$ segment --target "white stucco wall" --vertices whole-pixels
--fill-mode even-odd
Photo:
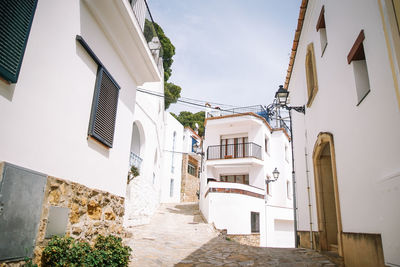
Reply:
[[[128,72],[126,66],[100,26],[92,16],[86,5],[81,1],[56,2],[48,0],[38,2],[18,82],[10,85],[0,81],[0,119],[1,123],[0,140],[0,160],[9,162],[50,175],[69,180],[94,188],[104,190],[120,196],[125,196],[126,183],[133,118],[135,109],[136,81],[144,77],[134,76]],[[75,39],[77,33],[83,37],[121,87],[118,104],[113,148],[107,149],[87,138],[97,67],[93,60]],[[148,67],[143,66],[146,72]]]
[[[134,118],[134,123],[139,130],[132,133],[133,152],[142,158],[142,162],[140,168],[140,175],[132,180],[128,186],[127,191],[125,219],[125,226],[134,226],[149,223],[151,217],[160,204],[162,172],[162,162],[164,139],[164,110],[163,103],[164,99],[159,97],[140,92],[137,92],[136,103]],[[155,92],[163,92],[163,83],[146,83],[141,87]],[[140,151],[136,148],[140,146]]]
[[[310,231],[310,223],[308,209],[306,159],[308,163],[309,179],[311,186],[311,196],[313,231],[317,230],[317,222],[314,177],[312,161],[312,153],[319,132],[330,132],[334,139],[341,215],[344,232],[363,233],[380,233],[382,237],[385,262],[400,265],[400,233],[397,228],[400,223],[400,211],[395,203],[399,203],[400,170],[399,137],[400,125],[396,122],[400,120],[399,106],[394,81],[399,81],[398,64],[395,57],[391,57],[394,63],[394,77],[390,64],[388,51],[378,4],[385,1],[366,0],[355,0],[338,3],[334,1],[309,1],[305,19],[289,87],[292,105],[302,105],[306,103],[307,91],[306,86],[305,63],[306,47],[309,43],[314,42],[317,73],[319,89],[311,108],[306,109],[306,115],[293,113],[295,168],[297,177],[298,207],[298,230]],[[368,69],[371,91],[357,107],[357,95],[352,64],[347,64],[347,56],[355,40],[363,28],[365,35],[364,48]],[[328,43],[325,53],[321,56],[319,33],[314,30],[322,5],[325,5],[325,18]],[[384,8],[385,17],[388,14]],[[388,47],[394,47],[392,42]]]
[[[161,203],[180,203],[181,180],[182,158],[183,136],[183,125],[178,122],[169,112],[166,112],[165,131],[164,155],[163,158],[163,170],[161,179]],[[171,191],[170,190],[171,181],[173,178],[173,196],[170,195]],[[176,133],[175,142],[175,146],[173,143],[174,138],[173,138],[175,132]]]

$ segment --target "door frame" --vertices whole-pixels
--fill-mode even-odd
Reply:
[[[313,161],[316,202],[318,222],[318,227],[320,235],[319,250],[327,250],[328,246],[327,241],[325,237],[326,231],[324,222],[323,217],[324,217],[323,202],[322,194],[320,169],[319,162],[319,158],[322,152],[326,145],[329,145],[330,149],[331,162],[333,182],[335,202],[336,216],[337,221],[338,243],[338,252],[339,256],[343,256],[342,233],[343,233],[340,206],[338,184],[336,165],[336,160],[333,137],[332,133],[325,132],[321,132],[318,136],[316,142],[314,146],[313,155]]]

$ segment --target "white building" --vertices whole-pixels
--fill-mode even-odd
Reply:
[[[200,192],[200,208],[207,221],[214,224],[217,229],[226,229],[228,235],[246,235],[253,239],[252,235],[260,235],[256,245],[278,247],[294,247],[294,237],[291,180],[291,159],[289,139],[286,133],[281,129],[273,129],[264,118],[253,113],[243,113],[233,115],[209,117],[205,122],[206,126],[204,144],[206,170],[201,179]],[[280,173],[278,180],[267,184],[266,180],[272,180],[275,167]]]
[[[298,221],[298,232],[301,246],[324,251],[335,251],[344,258],[345,266],[400,266],[400,210],[398,206],[400,202],[400,136],[400,92],[399,88],[400,38],[399,34],[400,0],[359,0],[345,1],[303,0],[285,87],[290,91],[291,106],[307,105],[305,115],[293,112],[295,172],[297,179]]]
[[[151,217],[159,206],[161,193],[162,163],[164,152],[164,133],[165,129],[164,122],[165,113],[164,108],[164,99],[153,95],[138,91],[136,98],[134,121],[130,153],[131,157],[130,164],[136,166],[139,170],[139,175],[131,180],[128,185],[126,200],[125,226],[134,226],[148,223]],[[147,83],[140,87],[151,91],[163,94],[164,91],[163,82],[156,83]]]
[[[117,233],[121,231],[132,137],[134,131],[136,87],[148,83],[163,83],[162,72],[159,68],[161,63],[155,52],[151,51],[143,33],[144,26],[138,22],[144,19],[145,11],[138,18],[128,0],[99,0],[69,1],[33,0],[12,3],[1,1],[0,9],[8,14],[1,22],[15,27],[3,27],[1,51],[2,57],[0,61],[0,161],[8,162],[2,165],[0,195],[4,215],[0,219],[0,259],[32,257],[33,243],[40,246],[45,235],[67,233],[78,238],[92,238],[85,233],[96,230],[106,233]],[[51,225],[48,218],[62,213],[60,225]],[[8,236],[7,233],[23,233],[23,236]],[[21,214],[25,223],[21,224]],[[30,213],[18,213],[24,210]]]
[[[161,203],[180,203],[181,181],[182,157],[183,137],[183,131],[184,129],[181,123],[174,118],[169,112],[166,112],[165,131],[165,138],[164,151],[161,184]]]

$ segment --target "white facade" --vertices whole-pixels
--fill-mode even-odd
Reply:
[[[126,196],[126,176],[129,166],[129,152],[131,144],[131,137],[135,108],[136,87],[146,82],[162,82],[162,77],[152,56],[128,1],[58,1],[44,0],[38,2],[21,69],[17,83],[9,84],[0,80],[0,119],[1,123],[0,140],[0,160],[16,164],[20,166],[85,185],[91,188],[100,189],[121,196]],[[81,35],[93,51],[121,87],[119,94],[113,148],[107,148],[87,136],[98,65],[76,39],[76,35]]]
[[[167,112],[166,114],[165,129],[165,136],[164,151],[162,172],[161,181],[161,203],[180,203],[181,181],[182,159],[183,135],[184,129],[182,125],[171,114]]]
[[[162,163],[164,152],[164,118],[165,114],[164,107],[164,99],[156,96],[140,92],[138,92],[136,99],[133,130],[132,129],[131,154],[131,164],[139,168],[139,176],[136,177],[128,184],[126,202],[125,221],[125,226],[134,226],[148,223],[151,217],[159,205],[161,193]],[[146,83],[141,87],[158,93],[163,93],[163,81],[156,83]]]
[[[293,118],[295,170],[297,178],[298,224],[298,231],[323,231],[321,221],[318,221],[317,203],[316,166],[313,156],[319,145],[318,136],[322,133],[329,133],[333,139],[337,178],[336,213],[338,224],[339,252],[344,258],[346,265],[355,249],[349,247],[345,237],[354,234],[380,235],[382,239],[383,252],[385,264],[392,266],[400,266],[400,210],[397,203],[400,203],[400,156],[399,152],[400,144],[399,136],[400,128],[399,55],[399,34],[394,15],[392,1],[380,0],[354,0],[345,2],[314,0],[308,2],[296,56],[288,87],[292,106],[306,105],[308,99],[305,63],[308,45],[313,42],[314,46],[318,89],[311,106],[306,108],[305,115],[293,112]],[[368,88],[370,92],[359,102],[359,79],[366,78],[357,74],[357,65],[361,61],[355,60],[349,64],[347,57],[362,29],[366,37],[362,43],[365,54]],[[315,29],[323,5],[324,6],[327,44],[325,49],[321,44],[321,33]],[[310,185],[310,202],[307,191],[307,180]],[[366,252],[359,252],[360,257]]]
[[[291,165],[290,144],[286,135],[282,130],[274,131],[269,125],[264,118],[252,113],[221,116],[206,119],[206,125],[204,145],[206,172],[201,176],[200,195],[200,209],[209,223],[214,223],[218,229],[226,229],[228,234],[251,234],[251,212],[258,213],[260,240],[260,246],[287,247],[294,247],[292,198],[291,193]],[[281,172],[277,182],[270,182],[267,195],[266,180],[268,176],[272,180],[272,172],[276,168]],[[291,228],[285,227],[289,224]]]

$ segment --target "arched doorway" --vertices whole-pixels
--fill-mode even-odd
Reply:
[[[144,150],[145,142],[145,138],[143,128],[139,121],[135,121],[132,128],[132,137],[131,141],[130,158],[130,163],[131,167],[133,165],[140,169],[143,160],[143,156],[145,149]]]
[[[314,147],[313,158],[315,184],[317,207],[319,238],[319,249],[323,251],[332,251],[337,252],[341,256],[343,255],[342,250],[341,237],[342,229],[337,179],[335,153],[332,133],[320,133]]]

